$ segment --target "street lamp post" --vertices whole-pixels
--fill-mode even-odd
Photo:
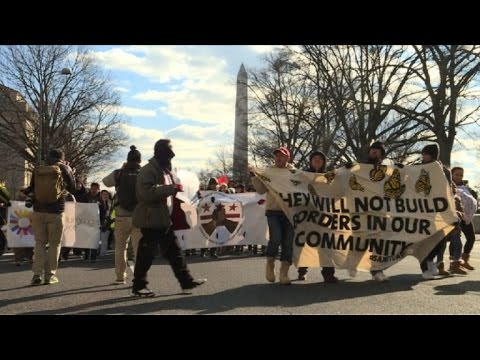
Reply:
[[[45,127],[45,122],[49,123],[48,119],[46,119],[49,115],[45,113],[44,100],[44,96],[47,90],[44,88],[42,83],[40,83],[40,97],[38,106],[39,108],[39,132],[38,130],[39,135],[37,152],[36,161],[37,159],[37,165],[41,165],[45,159],[44,152],[46,144],[45,139],[48,135],[48,131],[45,132],[44,125]],[[64,76],[68,76],[72,74],[70,68],[63,68],[59,73]]]

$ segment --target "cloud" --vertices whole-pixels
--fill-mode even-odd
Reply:
[[[203,122],[215,124],[222,123],[228,123],[230,127],[234,125],[235,107],[235,91],[234,86],[226,86],[222,89],[218,89],[218,92],[212,91],[212,88],[200,88],[196,84],[191,86],[186,85],[182,91],[158,91],[150,90],[143,93],[136,94],[134,98],[139,100],[150,101],[158,101],[165,105],[161,107],[161,110],[170,116],[182,120],[190,120],[198,122]],[[193,91],[194,86],[198,89]]]
[[[130,91],[130,89],[124,87],[118,86],[113,89],[115,90],[122,93],[126,93]]]
[[[273,51],[277,48],[282,47],[279,45],[249,45],[248,48],[254,52],[260,54],[265,54],[269,53]]]
[[[464,168],[464,179],[469,180],[469,185],[473,187],[480,187],[480,160],[479,156],[480,148],[477,141],[472,139],[462,139],[462,147],[455,147],[455,149],[451,154],[451,167],[459,166]]]
[[[194,78],[198,79],[212,78],[223,72],[226,65],[226,60],[211,54],[206,46],[128,46],[130,47],[114,48],[104,51],[100,51],[94,52],[95,57],[104,64],[106,68],[124,71],[129,71],[146,78],[153,82],[167,83],[176,79]]]
[[[172,140],[173,149],[176,155],[172,162],[173,167],[189,170],[195,172],[207,167],[208,160],[215,157],[215,154],[221,147],[232,143],[228,139],[232,139],[231,128],[214,126],[209,127],[203,126],[181,125],[166,132],[161,131],[153,128],[143,128],[131,125],[123,124],[122,126],[123,130],[129,137],[124,148],[121,149],[111,162],[110,168],[101,170],[94,173],[89,176],[89,182],[96,181],[101,183],[102,179],[115,169],[119,169],[126,160],[130,145],[135,145],[142,155],[142,165],[145,165],[149,159],[153,157],[153,149],[156,141],[163,138],[168,138]],[[112,191],[113,187],[108,189]]]
[[[129,116],[134,117],[153,117],[158,116],[156,112],[157,111],[138,108],[128,107],[122,106],[118,108],[119,113]]]
[[[132,96],[132,100],[141,101],[158,102],[156,108],[176,119],[218,124],[228,122],[232,127],[234,122],[235,102],[235,77],[229,73],[227,68],[228,64],[226,57],[215,55],[212,47],[202,46],[131,46],[95,52],[95,56],[109,68],[133,73],[147,80],[150,85],[143,91],[137,92]]]

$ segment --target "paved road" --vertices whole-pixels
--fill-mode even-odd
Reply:
[[[319,269],[312,269],[304,282],[293,282],[292,287],[266,283],[264,276],[265,257],[233,256],[212,260],[205,260],[198,257],[188,258],[192,272],[195,276],[208,278],[208,282],[190,295],[183,295],[168,265],[162,260],[156,259],[151,270],[151,287],[157,294],[155,298],[142,299],[131,297],[128,285],[120,286],[114,285],[113,252],[94,264],[75,258],[62,262],[58,275],[60,283],[56,285],[29,287],[32,274],[29,266],[15,267],[10,253],[0,257],[0,314],[202,314],[402,314],[480,314],[480,241],[476,241],[471,263],[478,269],[465,276],[458,275],[438,280],[422,281],[417,259],[409,257],[386,271],[391,281],[381,284],[371,281],[368,273],[361,272],[353,279],[343,270],[336,271],[340,281],[337,285],[323,284]],[[294,276],[297,272],[291,269],[289,275]]]

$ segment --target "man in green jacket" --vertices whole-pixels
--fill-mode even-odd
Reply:
[[[156,295],[147,286],[147,273],[151,266],[157,245],[159,245],[163,255],[167,258],[177,279],[185,293],[194,288],[204,283],[205,279],[194,280],[190,274],[174,233],[172,226],[172,211],[176,193],[184,189],[172,172],[171,159],[175,156],[169,139],[161,139],[154,145],[154,157],[150,159],[148,164],[141,168],[137,178],[136,187],[137,205],[133,214],[133,222],[134,226],[141,228],[142,236],[139,243],[134,272],[132,295],[150,297]]]

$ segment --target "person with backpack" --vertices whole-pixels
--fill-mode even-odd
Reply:
[[[142,236],[139,245],[135,264],[132,294],[136,296],[150,297],[155,295],[153,291],[148,288],[147,273],[151,266],[158,244],[162,253],[167,259],[184,293],[190,293],[190,290],[204,283],[205,279],[194,280],[190,273],[173,229],[172,214],[174,206],[174,198],[178,191],[183,191],[183,187],[172,172],[171,159],[175,156],[170,139],[160,139],[154,145],[154,157],[150,159],[148,164],[141,168],[137,178],[136,191],[138,203],[133,214],[133,224],[141,228]]]
[[[63,151],[58,149],[52,149],[49,153],[46,165],[40,165],[35,167],[29,189],[33,194],[33,202],[32,225],[35,240],[34,259],[32,269],[34,274],[30,285],[38,285],[42,284],[42,275],[44,275],[44,284],[57,284],[59,281],[56,275],[61,246],[61,240],[64,228],[65,194],[65,190],[71,193],[75,191],[75,182],[72,170],[65,161]]]
[[[114,234],[115,240],[115,271],[116,277],[115,284],[121,285],[126,284],[127,275],[126,271],[127,265],[127,246],[129,238],[133,245],[134,255],[136,259],[138,245],[142,235],[140,229],[132,224],[132,215],[137,203],[136,192],[136,185],[137,177],[141,167],[141,154],[133,144],[127,156],[127,162],[123,164],[122,168],[115,170],[102,180],[105,186],[110,187],[115,186],[116,192],[114,200],[115,222]]]

